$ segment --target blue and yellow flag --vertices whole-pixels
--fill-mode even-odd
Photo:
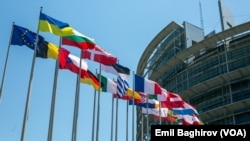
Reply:
[[[65,23],[56,19],[53,18],[41,12],[40,14],[39,23],[39,30],[45,32],[51,32],[51,33],[56,35],[59,36],[69,36],[74,35],[74,29],[71,27],[70,27],[68,23]]]

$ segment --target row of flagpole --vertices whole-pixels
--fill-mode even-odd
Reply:
[[[39,32],[39,30],[37,27],[37,35],[32,60],[30,75],[27,94],[25,108],[22,127],[20,141],[25,141],[26,139],[26,135],[28,116],[29,112],[30,102],[32,92],[32,83],[33,79],[36,56],[37,45]],[[52,141],[53,139],[53,135],[55,107],[56,97],[57,84],[59,65],[59,61],[60,57],[58,55],[58,60],[56,60],[56,62],[54,74],[54,78],[52,94],[49,123],[47,141]],[[78,116],[79,108],[80,86],[80,80],[81,72],[80,70],[77,76],[76,88],[74,110],[73,124],[71,138],[72,141],[76,141],[77,139],[77,134]],[[6,71],[8,63],[10,47],[11,45],[11,40],[13,33],[13,27],[12,25],[12,27],[10,36],[10,40],[8,45],[6,58],[5,61],[3,73],[0,90],[0,100],[1,102],[5,77],[6,75]],[[97,107],[97,114],[96,141],[100,140],[99,139],[99,127],[100,99],[100,91],[99,89],[97,96],[98,100]],[[94,133],[95,125],[94,127],[95,117],[95,110],[96,94],[94,94],[94,105],[93,114],[92,141],[94,140]],[[116,129],[118,129],[118,124],[117,120],[118,112],[118,108],[115,108],[117,109],[116,118]],[[111,138],[113,141],[113,131],[111,131]],[[116,101],[117,107],[118,107],[118,98]],[[61,41],[60,39],[59,46],[60,47],[61,45]],[[116,137],[116,141],[117,139],[117,131],[115,135]],[[42,8],[41,6],[40,13],[42,12]],[[13,25],[16,24],[13,21]],[[38,28],[39,26],[39,21],[38,23]],[[81,67],[81,62],[80,64],[80,69]],[[112,95],[112,99],[114,99],[113,97]],[[113,111],[112,109],[112,113],[113,115]],[[113,120],[112,123],[113,125]]]
[[[36,39],[35,46],[32,59],[32,62],[30,75],[28,89],[26,100],[25,109],[23,120],[22,130],[21,137],[20,141],[25,141],[26,129],[29,111],[32,85],[36,55],[38,40],[40,22],[38,22],[37,34]],[[55,108],[57,85],[58,74],[59,64],[60,58],[58,53],[58,58],[56,62],[54,73],[54,77],[52,94],[50,110],[50,114],[48,132],[47,141],[52,141],[53,139],[53,131]],[[73,124],[72,131],[72,135],[71,137],[72,141],[76,141],[77,135],[77,122],[78,118],[79,102],[79,96],[80,90],[79,86],[80,82],[80,75],[82,74],[78,74],[76,85],[75,101],[74,110]],[[99,137],[99,116],[100,110],[99,112],[100,106],[100,90],[99,90],[97,95],[98,100],[97,107],[97,118],[96,137],[96,141],[98,141]],[[0,92],[0,100],[2,97],[2,93],[4,82],[9,53],[9,50],[11,43],[9,43],[5,63]],[[115,140],[118,140],[118,99],[116,99],[116,107],[117,105],[116,112],[116,121]],[[132,137],[134,140],[134,109],[133,107],[132,118]],[[128,136],[128,126],[127,124],[126,131],[126,136]],[[61,37],[60,39],[59,46],[59,53],[60,51],[61,41]],[[112,140],[113,138],[113,132],[111,132]],[[11,37],[12,37],[13,29],[12,27]],[[94,138],[94,134],[92,132],[92,138]],[[128,101],[127,103],[127,111],[128,112]],[[41,6],[40,13],[42,12],[42,8]],[[126,120],[128,120],[128,113],[127,114],[127,116]],[[92,115],[95,116],[94,114],[95,110]],[[94,103],[94,107],[95,109],[95,105]],[[128,137],[126,137],[127,139],[128,141]],[[128,124],[128,121],[126,123]],[[101,73],[101,68],[100,71]],[[94,125],[94,121],[93,124]],[[93,127],[94,130],[94,126]]]
[[[58,65],[59,59],[58,61],[57,59],[55,68],[53,88],[50,115],[49,125],[48,136],[47,141],[52,141],[53,134],[53,130],[54,114],[55,108],[56,92],[57,82],[59,63]],[[29,86],[28,92],[26,100],[25,112],[24,117],[22,131],[21,141],[25,141],[25,136],[27,120],[30,100],[31,90],[32,81],[34,68],[35,63],[36,51],[34,51],[32,64],[30,77]],[[74,113],[73,123],[72,134],[72,138],[71,136],[72,141],[76,141],[77,135],[77,121],[78,117],[79,101],[79,97],[80,89],[79,91],[80,74],[78,74],[76,86],[75,102]],[[98,141],[99,135],[99,121],[100,95],[100,91],[98,91],[97,98],[98,96],[97,113],[97,122],[96,137],[96,141]],[[117,140],[118,128],[118,99],[116,99],[116,106],[117,104],[116,113],[116,127],[115,140]],[[8,49],[7,54],[6,61],[4,69],[3,77],[1,85],[1,96],[2,94],[2,90],[4,79],[7,63],[10,45],[10,43]],[[134,140],[134,106],[133,106],[132,113],[132,140]],[[128,141],[128,121],[126,121],[126,140]],[[92,135],[92,141],[94,140],[94,120],[93,121],[93,125],[92,130],[93,128]],[[113,140],[113,128],[111,128],[111,140]],[[95,103],[94,104],[93,119],[96,119],[95,118]],[[128,101],[127,104],[127,115],[126,120],[128,120]],[[37,34],[38,35],[39,34],[39,30],[38,29]],[[111,126],[114,125],[112,121]],[[96,100],[94,97],[94,103]],[[134,98],[133,100],[133,105],[134,105]],[[113,111],[113,106],[112,108],[112,113]],[[142,123],[142,128],[143,126],[143,121]],[[142,129],[142,134],[143,132],[143,127]],[[111,121],[114,118],[112,117]],[[148,123],[147,121],[147,125],[148,127]],[[93,95],[96,96],[96,95],[97,94]],[[61,40],[60,43],[61,45]],[[60,58],[59,56],[58,59]]]
[[[30,75],[27,95],[26,99],[25,110],[23,119],[23,123],[21,137],[20,141],[25,141],[26,129],[29,111],[29,106],[31,94],[33,76],[35,63],[38,44],[38,40],[40,23],[39,21],[38,25],[36,37],[35,41],[35,45],[33,55]],[[55,66],[54,74],[54,78],[52,94],[50,112],[50,114],[48,132],[47,140],[52,141],[53,139],[53,128],[54,121],[55,107],[57,88],[57,84],[59,65],[60,59],[59,54],[60,56],[60,47],[62,44],[62,38],[60,37],[59,45],[58,54]],[[96,95],[96,89],[95,91],[94,98],[94,102],[92,130],[92,141],[94,141],[94,136],[96,140],[97,141],[99,141],[99,136],[100,114],[100,105],[101,81],[99,81],[99,87]],[[74,108],[73,121],[72,128],[71,141],[77,141],[77,137],[78,115],[79,111],[80,93],[80,87],[81,71],[79,71],[77,75],[76,83],[76,87],[74,103]],[[134,118],[135,98],[135,90],[135,77],[133,77],[132,96],[132,141],[134,140],[134,132],[135,134],[134,127],[135,123],[134,122]],[[116,121],[115,128],[115,141],[118,141],[118,113],[119,101],[118,103],[119,98],[117,98],[116,101],[116,114],[115,123]],[[7,63],[8,58],[9,50],[11,43],[9,43],[5,64],[2,81],[1,85],[0,98],[2,97],[2,92]],[[114,99],[112,95],[112,108],[111,129],[111,133],[110,137],[112,141],[113,139],[113,105]],[[128,102],[127,100],[126,119],[126,141],[128,141]],[[148,112],[149,108],[147,103],[147,105],[146,134],[149,135],[149,129],[148,131],[149,124],[148,117],[149,113]],[[144,117],[142,113],[141,129],[142,131],[142,136],[141,138],[143,139],[143,123]],[[102,69],[101,68],[101,63],[99,63],[100,67],[99,68],[99,80],[100,80]],[[82,67],[82,58],[81,56],[80,58],[80,70]],[[11,38],[12,38],[13,31],[12,27]],[[42,6],[40,12],[41,15],[42,10]],[[148,96],[146,99],[148,104]],[[161,122],[161,114],[160,116],[160,124]],[[96,121],[96,127],[95,124],[95,119]],[[81,50],[81,55],[82,57],[82,52]],[[133,71],[133,76],[135,75]],[[96,96],[97,94],[97,98],[96,100]],[[94,115],[97,114],[97,116]]]
[[[29,110],[31,95],[33,75],[34,75],[34,71],[36,55],[38,36],[36,38],[35,48],[33,53],[31,69],[27,94],[25,108],[22,127],[20,141],[25,141],[26,139],[26,135],[27,125]],[[57,84],[60,57],[58,57],[58,60],[56,60],[55,68],[54,73],[54,77],[52,95],[50,110],[50,114],[48,132],[47,141],[52,141],[53,139],[53,135],[55,107],[56,98]],[[80,70],[78,76],[77,74],[76,88],[74,110],[73,124],[71,137],[71,141],[76,141],[77,139],[77,131],[79,106],[80,88],[80,76],[81,71]],[[99,89],[97,96],[97,112],[96,137],[96,141],[100,140],[99,139],[99,120],[100,114],[99,116],[100,110],[100,91]],[[2,96],[2,92],[8,60],[11,43],[9,43],[6,57],[4,70],[2,79],[1,88],[1,94],[0,96]],[[117,141],[118,139],[118,109],[119,105],[118,98],[116,98],[116,115],[115,122],[116,120],[115,135],[115,140]],[[93,118],[92,137],[92,141],[94,141],[95,118],[95,114],[96,90],[94,96]],[[112,106],[111,131],[111,135],[110,137],[112,141],[113,139],[113,118],[114,98],[112,95]],[[128,141],[128,103],[127,101],[126,120],[126,141]],[[134,140],[134,109],[133,107],[132,118],[132,140]],[[11,35],[10,40],[11,38],[13,33],[13,29],[12,27]],[[61,44],[61,37],[60,39],[59,46],[60,48]],[[39,35],[39,30],[37,30],[37,35]],[[99,74],[101,74],[101,67],[100,70]],[[81,62],[80,64],[80,69],[81,67]],[[15,24],[13,21],[13,25]]]

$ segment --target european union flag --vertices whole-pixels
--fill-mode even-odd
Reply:
[[[12,45],[18,45],[20,46],[25,45],[30,48],[33,49],[34,49],[36,41],[36,38],[37,34],[31,31],[30,30],[20,26],[14,25],[13,26],[13,32],[11,42]],[[38,45],[44,41],[44,38],[43,37],[39,35],[38,38]]]

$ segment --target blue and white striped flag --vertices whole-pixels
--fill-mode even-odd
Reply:
[[[127,91],[129,87],[129,85],[127,81],[129,77],[130,73],[130,69],[119,64],[107,65],[105,65],[101,64],[101,70],[105,71],[105,72],[117,75],[117,94],[119,98],[120,98],[127,93]]]
[[[124,79],[120,76],[118,76],[117,81],[118,85],[117,83],[117,93],[118,97],[121,97],[126,94],[129,87],[129,85],[127,81],[127,80]]]

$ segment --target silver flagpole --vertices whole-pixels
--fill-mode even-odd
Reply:
[[[80,57],[80,65],[79,72],[77,76],[76,87],[75,101],[74,108],[74,112],[73,123],[72,134],[71,139],[72,141],[76,141],[77,139],[77,133],[78,117],[79,107],[80,93],[79,95],[80,91],[80,83],[81,75],[82,61],[82,57]],[[81,50],[80,56],[82,56],[82,52]]]
[[[55,106],[56,98],[57,84],[58,74],[59,68],[60,56],[59,58],[60,53],[61,39],[60,37],[60,40],[58,52],[58,59],[56,61],[54,76],[53,88],[52,97],[51,103],[50,114],[49,127],[48,132],[47,141],[52,141],[53,133],[54,117]]]
[[[127,100],[127,101],[126,105],[127,103],[126,108],[126,141],[128,141],[128,110],[129,100]]]
[[[113,111],[114,107],[114,98],[112,93],[112,108],[111,121],[111,141],[113,141],[113,117],[114,109]]]
[[[134,101],[135,103],[134,96],[135,82],[135,81],[134,77],[133,78],[133,101],[132,114],[132,141],[134,141],[134,110],[135,106],[134,103],[135,105]],[[135,75],[133,70],[133,76],[134,76]]]
[[[94,137],[95,123],[95,112],[96,106],[95,108],[96,104],[96,90],[94,91],[94,95],[93,108],[93,113],[92,120],[93,118],[92,123],[92,141],[94,141]]]
[[[92,123],[92,141],[94,141],[94,137],[95,131],[94,133],[95,129],[95,115],[96,111],[95,113],[96,107],[96,90],[94,91],[94,95],[93,108],[93,113],[92,120],[93,118]],[[96,69],[96,73],[97,75],[97,71]]]
[[[99,83],[100,88],[99,86],[98,96],[97,111],[97,122],[96,137],[96,141],[100,140],[99,139],[99,126],[100,112],[100,92],[101,88],[100,90],[101,84],[100,85],[101,81]],[[101,75],[101,63],[99,63],[99,75],[100,73],[99,80],[100,80],[102,80],[100,79]]]
[[[25,136],[26,128],[28,117],[29,108],[31,93],[32,82],[33,78],[34,70],[36,55],[37,46],[38,42],[39,28],[39,22],[38,25],[37,34],[36,38],[34,50],[33,54],[32,63],[30,75],[28,90],[26,100],[25,110],[24,115],[22,128],[21,139],[19,140],[24,141],[25,141]],[[42,11],[42,7],[41,6],[40,12]]]
[[[12,30],[11,31],[9,43],[7,51],[7,53],[5,61],[4,69],[2,77],[1,85],[0,90],[0,102],[1,104],[2,91],[5,78],[6,73],[7,63],[9,55],[10,45],[11,47],[11,42],[13,34],[13,27],[15,23],[13,22],[12,26]]]
[[[118,141],[117,137],[118,139],[118,109],[119,105],[118,107],[118,102],[119,96],[118,98],[118,93],[117,91],[116,105],[116,125],[115,130],[116,128],[115,133],[115,141]],[[119,59],[117,62],[119,63]]]
[[[148,96],[146,97],[147,101],[147,125],[146,129],[147,133],[147,140],[149,141],[149,136],[148,138],[149,134],[149,128],[148,130],[149,126],[149,119],[148,106]]]
[[[118,136],[118,106],[119,108],[118,103],[118,99],[119,99],[117,96],[116,101],[116,126],[115,130],[116,128],[115,133],[115,141],[118,141],[118,138],[117,140]]]
[[[141,133],[142,131],[141,137],[141,141],[145,140],[143,139],[144,137],[144,127],[143,129],[144,123],[144,115],[141,111],[142,117],[142,122]],[[147,129],[147,123],[146,125],[146,131]],[[145,77],[146,73],[145,75],[144,73],[144,79]],[[148,96],[148,94],[145,95]],[[141,110],[142,112],[142,107]],[[148,111],[146,112],[148,113]],[[146,115],[148,116],[148,114]],[[148,137],[147,136],[147,138],[148,138]]]

